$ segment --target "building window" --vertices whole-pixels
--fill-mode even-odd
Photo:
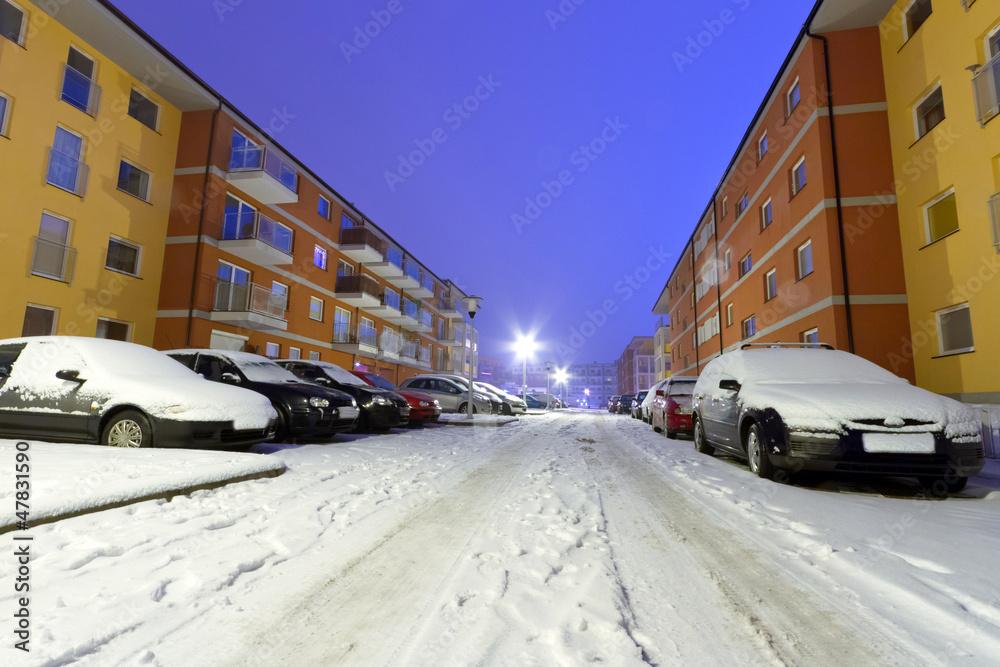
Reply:
[[[92,115],[96,115],[100,97],[100,88],[94,83],[95,61],[74,47],[70,47],[65,68],[61,99],[78,109]]]
[[[807,331],[802,332],[801,337],[801,342],[808,344],[818,344],[819,342],[818,328],[814,328]]]
[[[311,320],[322,321],[323,317],[324,302],[321,298],[315,297],[310,297],[310,309],[309,316]]]
[[[758,163],[762,160],[767,153],[768,149],[768,139],[766,131],[764,133],[758,141]]]
[[[159,106],[139,91],[133,88],[130,94],[128,110],[127,114],[153,130],[157,130],[159,111]]]
[[[773,269],[766,273],[764,281],[765,283],[765,301],[769,301],[777,296],[777,292],[776,269]]]
[[[57,127],[54,142],[50,152],[47,174],[47,183],[80,196],[84,194],[88,171],[87,166],[82,163],[83,137],[61,127]]]
[[[110,270],[138,277],[140,268],[141,248],[139,246],[112,236],[109,240],[105,268]]]
[[[789,89],[786,95],[786,116],[790,116],[799,103],[801,98],[799,79],[796,78]]]
[[[741,277],[745,275],[751,271],[753,264],[752,257],[752,253],[748,253],[740,260],[739,267],[739,276]]]
[[[728,197],[724,197],[722,201],[722,214],[721,214],[723,218],[727,215],[728,209]]]
[[[756,328],[755,315],[751,315],[748,319],[743,320],[741,328],[742,330],[742,339],[750,338],[756,334]]]
[[[122,191],[138,198],[144,201],[148,201],[150,184],[150,177],[149,173],[122,159],[120,165],[117,186],[118,190]]]
[[[795,196],[807,183],[806,174],[805,158],[803,156],[795,165],[792,170],[791,180],[792,190],[792,196]]]
[[[0,0],[0,35],[10,40],[19,45],[23,45],[24,30],[26,23],[24,10],[7,0]]]
[[[931,0],[914,0],[904,11],[904,21],[906,32],[904,39],[906,42],[919,29],[932,13],[932,5]]]
[[[958,221],[956,199],[954,190],[940,196],[924,207],[925,224],[928,244],[936,241],[958,230],[959,226]]]
[[[320,361],[321,357],[320,352],[316,351],[310,351],[309,354],[309,359],[312,361]]]
[[[314,251],[314,265],[324,270],[327,270],[327,259],[328,251],[320,246],[315,244]]]
[[[969,306],[968,303],[938,311],[936,314],[940,355],[954,354],[974,351],[973,336]]]
[[[70,220],[47,213],[43,213],[41,219],[38,235],[35,239],[30,274],[64,282],[70,282],[72,276],[75,257],[75,250],[69,246]]]
[[[729,303],[726,307],[726,311],[727,327],[732,325],[734,321],[734,314],[733,316],[734,308],[734,303]]]
[[[25,313],[21,336],[23,337],[34,336],[41,336],[54,335],[56,331],[56,309],[44,306],[28,304]]]
[[[0,92],[0,136],[8,136],[8,124],[10,107],[11,105],[10,98]]]
[[[289,347],[288,355],[288,359],[295,360],[301,359],[301,349],[296,347]]]
[[[772,203],[771,199],[768,199],[761,208],[761,219],[762,229],[770,225],[773,221],[773,216]]]
[[[287,311],[289,302],[289,287],[286,285],[277,281],[272,281],[272,285],[270,301],[282,311]]]
[[[320,216],[327,220],[331,219],[330,218],[331,210],[331,201],[322,195],[319,195],[318,200],[318,207],[317,211]]]
[[[351,218],[346,214],[342,214],[341,230],[351,228],[358,226],[352,218]]]
[[[933,91],[919,101],[914,108],[914,117],[916,138],[919,139],[945,119],[945,111],[941,86],[937,86]]]
[[[736,215],[738,216],[742,214],[749,206],[750,201],[748,192],[745,192],[738,201],[737,206]]]
[[[280,355],[280,344],[271,342],[267,342],[265,345],[265,356],[271,359],[277,359]]]
[[[724,254],[724,265],[725,271],[729,271],[731,267],[731,250],[727,249]]]
[[[691,297],[691,306],[692,308],[695,307],[696,303],[696,299],[695,294],[696,293],[692,292]]]
[[[98,318],[95,338],[107,339],[130,342],[131,327],[130,323],[104,318]]]
[[[339,260],[338,263],[337,276],[350,276],[354,275],[354,266],[350,264],[343,260]]]
[[[797,262],[798,280],[812,273],[813,269],[812,253],[811,248],[811,239],[797,248]]]

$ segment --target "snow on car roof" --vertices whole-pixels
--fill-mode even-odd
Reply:
[[[270,383],[298,383],[302,381],[289,371],[276,364],[272,359],[259,355],[245,352],[214,349],[181,349],[177,350],[170,350],[167,354],[213,354],[229,359],[244,373],[250,381]]]
[[[875,364],[859,356],[839,350],[796,348],[754,348],[743,350],[736,350],[718,357],[718,363],[724,367],[724,372],[743,384],[756,382],[779,383],[857,383],[861,382],[890,383],[906,383],[906,381]]]
[[[311,365],[323,369],[326,374],[341,384],[369,387],[367,383],[362,380],[345,369],[329,362],[314,360],[293,360],[297,363],[301,363]]]

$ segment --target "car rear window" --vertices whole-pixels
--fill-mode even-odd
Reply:
[[[690,381],[676,382],[672,382],[668,385],[667,392],[667,396],[680,395],[685,395],[690,396],[696,383],[695,379]]]

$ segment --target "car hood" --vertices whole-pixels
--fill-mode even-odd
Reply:
[[[820,383],[762,383],[751,385],[744,385],[739,394],[744,407],[760,409],[774,408],[791,430],[841,432],[846,425],[877,431],[882,430],[895,432],[941,430],[951,437],[979,433],[979,422],[974,411],[959,402],[907,384],[853,383],[824,384]]]
[[[239,386],[250,389],[276,401],[285,401],[299,398],[306,401],[313,397],[323,398],[329,400],[331,406],[336,407],[351,405],[354,401],[353,397],[343,391],[303,382],[277,382],[273,383],[248,381]]]

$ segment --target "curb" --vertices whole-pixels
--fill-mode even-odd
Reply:
[[[457,420],[453,421],[450,420],[437,422],[442,425],[461,426],[486,427],[500,427],[518,421],[517,417],[500,421],[499,420],[490,422],[462,421]]]

